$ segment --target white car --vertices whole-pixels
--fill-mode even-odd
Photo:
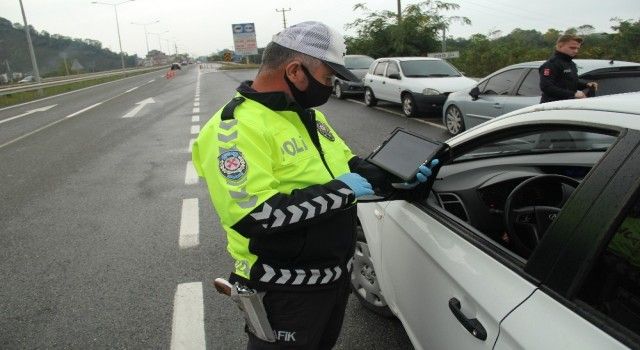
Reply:
[[[362,229],[353,263],[352,286],[358,298],[370,310],[398,316],[416,349],[619,349],[640,348],[640,92],[585,99],[562,101],[528,107],[491,120],[446,141],[450,151],[429,181],[412,192],[413,199],[358,204],[358,214]]]
[[[432,112],[439,113],[449,93],[471,87],[477,84],[475,80],[465,77],[454,67],[444,60],[436,58],[422,57],[393,57],[389,58],[380,58],[373,62],[363,80],[365,88],[364,102],[368,106],[375,106],[378,100],[382,100],[402,104],[403,113],[408,117],[415,117],[424,112]]]

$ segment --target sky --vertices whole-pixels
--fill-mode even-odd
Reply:
[[[284,0],[136,0],[116,6],[123,51],[144,57],[147,51],[144,26],[131,23],[144,23],[159,22],[147,25],[149,50],[160,49],[174,53],[176,45],[179,53],[187,52],[193,56],[208,55],[223,49],[233,49],[232,23],[255,23],[258,47],[264,47],[274,34],[283,28],[282,13],[275,9],[285,9],[287,25],[309,20],[321,21],[348,35],[355,35],[354,30],[345,30],[345,25],[362,16],[363,12],[353,10],[354,4],[364,2],[371,11],[384,10],[397,11],[397,0]],[[595,27],[596,32],[611,32],[611,18],[617,17],[636,21],[640,19],[640,0],[448,0],[459,5],[459,9],[444,13],[448,16],[466,16],[472,20],[471,26],[453,22],[446,36],[467,38],[474,33],[486,34],[498,30],[506,34],[517,28],[538,30],[545,33],[548,28],[564,29],[589,24]],[[22,0],[28,21],[36,30],[77,38],[98,40],[106,47],[115,52],[119,52],[114,5],[92,4],[90,0]],[[0,16],[14,22],[23,23],[18,0],[0,0]],[[417,3],[419,0],[402,0],[402,5]],[[126,0],[101,0],[105,3],[121,3]]]

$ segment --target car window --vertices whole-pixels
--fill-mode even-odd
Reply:
[[[598,314],[611,321],[615,322],[640,336],[640,201],[636,194],[636,199],[632,201],[621,222],[614,230],[614,234],[596,261],[593,268],[577,294],[577,302],[584,303],[596,310]]]
[[[409,77],[457,77],[462,75],[446,61],[438,60],[411,60],[409,61],[402,61],[400,64],[404,76]]]
[[[498,74],[490,78],[484,88],[485,89],[480,90],[480,94],[495,95],[504,95],[509,94],[520,77],[524,69],[513,69]]]
[[[497,248],[525,261],[535,249],[547,226],[536,227],[535,231],[521,222],[510,221],[512,227],[508,226],[508,217],[515,221],[515,210],[526,207],[552,207],[561,209],[572,190],[566,190],[557,183],[545,185],[544,183],[522,189],[518,196],[513,197],[509,213],[505,212],[508,198],[515,188],[525,180],[537,174],[556,174],[570,177],[577,181],[582,180],[617,139],[613,132],[559,125],[541,125],[534,131],[528,128],[517,131],[520,127],[501,131],[499,135],[488,135],[469,144],[458,145],[452,149],[453,159],[445,163],[438,173],[438,179],[433,187],[439,207],[457,217],[476,232],[485,241]],[[589,160],[572,164],[569,160],[576,157]],[[561,157],[568,162],[556,162],[557,157]],[[526,244],[523,250],[522,241]]]
[[[373,58],[367,56],[357,57],[353,57],[345,56],[345,67],[350,70],[355,69],[368,69],[374,60]]]
[[[594,81],[598,83],[597,96],[601,96],[613,94],[640,91],[640,75],[635,76],[617,76],[598,78],[594,79],[590,79],[587,81]]]
[[[517,92],[517,96],[541,96],[541,91],[539,85],[539,75],[537,70],[530,69],[522,83],[519,88]]]
[[[386,75],[387,77],[391,75],[392,74],[399,74],[399,70],[398,65],[394,62],[390,62],[388,67]]]
[[[615,136],[600,133],[575,130],[552,130],[542,132],[520,135],[487,143],[457,157],[454,161],[463,161],[473,159],[488,158],[507,155],[519,155],[575,151],[595,151],[600,152],[604,151],[616,140]]]
[[[374,75],[376,75],[383,76],[385,71],[386,65],[387,67],[387,62],[379,62],[376,67],[374,71]]]

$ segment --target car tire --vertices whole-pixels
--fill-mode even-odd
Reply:
[[[413,97],[410,93],[406,93],[401,97],[402,109],[404,115],[410,118],[417,116],[418,113],[417,106]]]
[[[351,287],[357,298],[364,307],[381,316],[390,318],[394,316],[387,304],[382,294],[371,259],[368,244],[360,233],[356,245],[351,274]],[[360,226],[357,227],[361,230]]]
[[[462,112],[460,110],[456,105],[450,105],[447,109],[445,113],[444,123],[448,131],[452,135],[456,135],[460,133],[465,130],[465,126]]]
[[[373,107],[376,106],[377,102],[377,100],[374,95],[372,90],[368,87],[365,88],[364,99],[365,105],[369,107]]]
[[[342,85],[339,83],[341,82],[336,81],[334,85],[334,92],[335,96],[339,99],[345,99],[345,96],[342,90]]]

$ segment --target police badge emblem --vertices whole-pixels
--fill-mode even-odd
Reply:
[[[317,129],[320,134],[326,138],[331,141],[335,141],[335,138],[331,131],[327,125],[319,121],[317,121]]]
[[[245,160],[241,152],[236,150],[231,150],[223,153],[218,157],[219,163],[219,168],[222,174],[228,179],[233,181],[237,181],[241,179],[246,173],[247,169],[247,165]]]

